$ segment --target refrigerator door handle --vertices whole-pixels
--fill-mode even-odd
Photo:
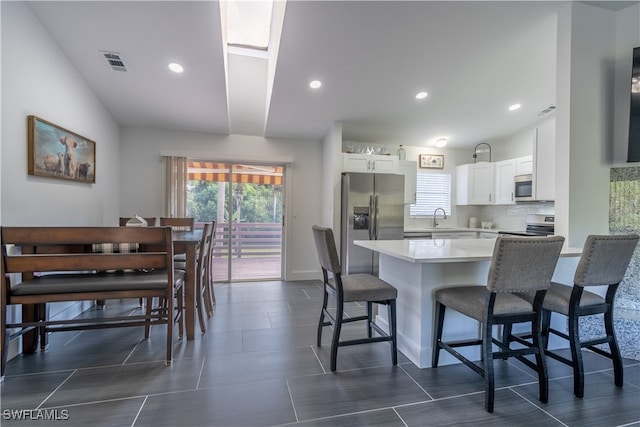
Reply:
[[[373,199],[373,195],[370,195],[369,200],[369,205],[370,219],[368,223],[369,240],[374,240],[374,227],[373,218],[375,218]]]
[[[376,195],[374,199],[374,239],[377,240],[378,238],[378,224],[379,212],[378,199],[378,195]]]

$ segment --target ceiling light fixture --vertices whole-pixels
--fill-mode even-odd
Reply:
[[[508,109],[509,111],[513,111],[517,110],[521,108],[521,104],[516,103],[516,104],[511,105]]]
[[[425,99],[428,95],[428,93],[424,91],[417,93],[415,96],[416,99],[419,100]]]
[[[318,80],[313,80],[309,83],[309,87],[312,89],[317,89],[321,87],[322,86],[322,82]]]
[[[448,142],[447,138],[438,138],[435,142],[435,146],[441,148],[446,146]]]
[[[181,64],[177,63],[170,63],[169,62],[168,67],[172,72],[180,74],[181,73],[184,71],[184,67]]]

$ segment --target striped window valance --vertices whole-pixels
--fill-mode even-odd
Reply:
[[[188,180],[193,180],[223,182],[246,183],[273,185],[282,185],[283,181],[283,166],[258,166],[239,164],[221,163],[197,161],[188,161]]]

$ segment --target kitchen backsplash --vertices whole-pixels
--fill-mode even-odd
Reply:
[[[469,221],[470,217],[476,217],[479,225],[483,221],[493,222],[493,229],[516,231],[514,230],[526,230],[526,218],[527,214],[554,214],[554,202],[541,202],[539,203],[528,203],[512,205],[480,206],[453,206],[453,216],[444,220],[438,219],[438,227],[469,227]],[[430,228],[432,223],[432,218],[410,218],[408,214],[408,208],[407,206],[405,218],[405,229],[411,229]]]

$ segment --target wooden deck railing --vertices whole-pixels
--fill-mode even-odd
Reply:
[[[214,243],[214,255],[217,257],[227,257],[229,253],[228,241],[230,232],[232,241],[231,248],[231,252],[233,256],[238,258],[249,257],[281,257],[282,233],[282,223],[223,223],[217,225]]]

